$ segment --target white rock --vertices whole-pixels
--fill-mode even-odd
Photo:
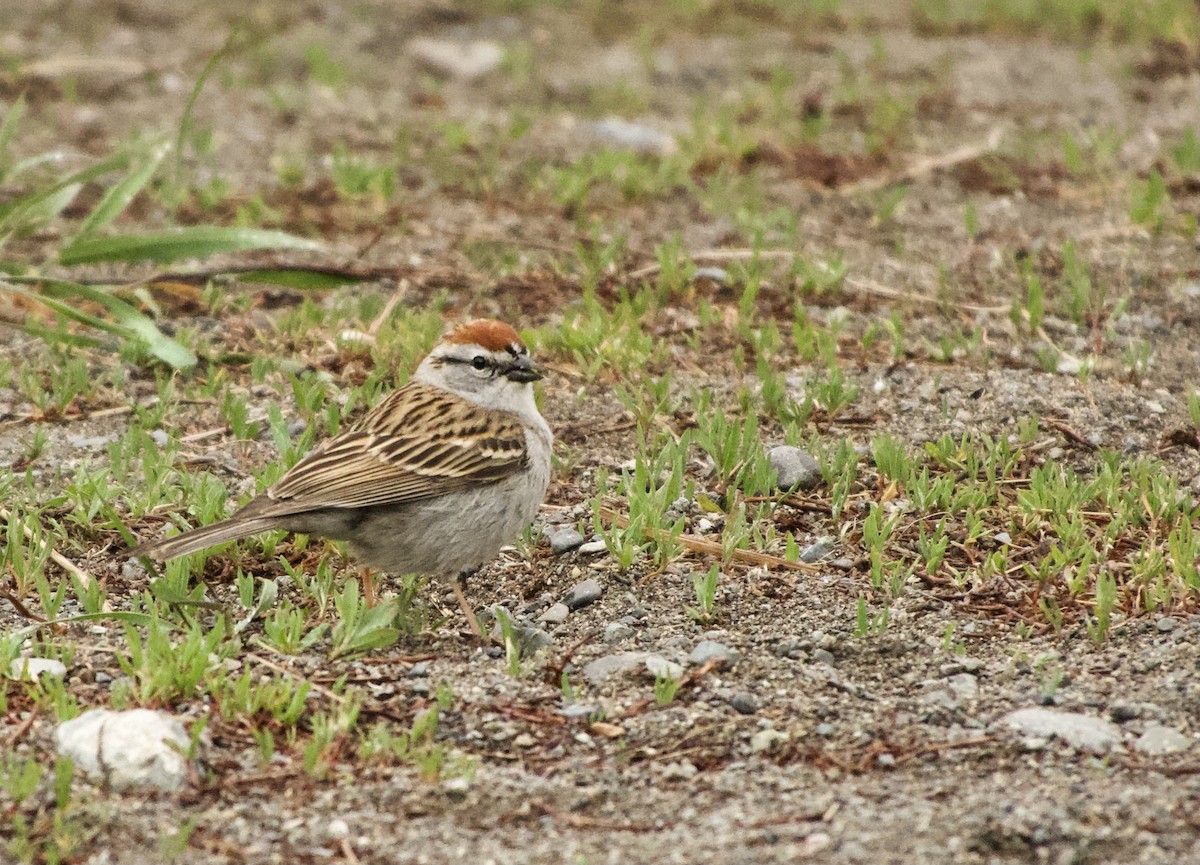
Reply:
[[[750,748],[752,753],[762,753],[771,750],[776,744],[788,741],[789,737],[788,733],[768,728],[756,732],[751,736],[750,743]]]
[[[1121,743],[1122,735],[1120,728],[1107,720],[1093,716],[1043,708],[1027,708],[1008,713],[1000,719],[1002,723],[1028,737],[1043,738],[1053,737],[1078,750],[1098,754],[1105,754]]]
[[[820,484],[823,478],[819,463],[811,454],[797,447],[783,445],[772,448],[768,453],[770,467],[777,472],[777,487],[781,489],[790,489],[796,487],[805,490],[813,489]]]
[[[1150,755],[1159,755],[1179,752],[1189,749],[1192,745],[1192,740],[1184,734],[1173,728],[1157,724],[1147,725],[1141,736],[1135,741],[1134,746],[1138,751]]]
[[[560,624],[566,620],[570,613],[570,609],[564,603],[555,603],[540,615],[538,621],[549,624]]]
[[[67,667],[59,660],[31,657],[21,657],[13,660],[10,666],[9,675],[12,679],[23,680],[37,680],[43,675],[54,678],[64,678],[67,672]]]
[[[59,726],[55,735],[58,750],[91,776],[104,779],[115,788],[150,786],[172,791],[183,785],[188,773],[188,765],[183,755],[189,744],[188,734],[180,721],[166,713],[142,709],[123,711],[93,709]]]
[[[683,674],[683,669],[681,665],[670,661],[658,655],[651,655],[644,658],[644,666],[648,672],[658,678],[664,678],[679,679]]]
[[[466,81],[478,79],[496,70],[501,65],[504,55],[503,47],[493,42],[484,41],[462,42],[424,38],[412,39],[408,46],[410,53],[421,63],[436,72]]]
[[[630,122],[618,117],[608,117],[595,123],[592,128],[593,136],[603,143],[618,148],[651,155],[666,156],[672,155],[677,149],[676,140],[671,136],[645,124]]]
[[[609,676],[634,669],[643,664],[647,657],[645,652],[630,651],[610,655],[595,659],[584,666],[582,671],[585,678],[593,685],[598,685],[605,681]]]

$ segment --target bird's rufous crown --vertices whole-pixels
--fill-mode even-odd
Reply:
[[[465,345],[476,344],[489,351],[501,351],[512,345],[524,346],[518,334],[510,325],[500,321],[488,319],[477,319],[460,324],[454,328],[445,339],[446,342]]]

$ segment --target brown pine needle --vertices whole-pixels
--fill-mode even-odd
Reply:
[[[815,573],[821,573],[823,568],[800,561],[793,562],[780,557],[752,550],[737,549],[731,554],[734,561],[752,565],[783,568]],[[724,551],[720,543],[696,536],[681,534],[673,540],[692,552],[704,554],[722,556]],[[600,507],[599,512],[600,516],[620,528],[628,526],[628,518],[606,507]],[[657,541],[665,541],[670,540],[669,532],[656,527],[646,526],[645,531],[647,538]]]

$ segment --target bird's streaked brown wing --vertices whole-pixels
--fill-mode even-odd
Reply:
[[[285,510],[298,511],[329,507],[355,508],[410,502],[456,490],[499,481],[522,468],[527,462],[525,433],[518,419],[508,413],[482,409],[442,390],[412,380],[376,406],[348,430],[319,445],[267,491],[268,498]]]

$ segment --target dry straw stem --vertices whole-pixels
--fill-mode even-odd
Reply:
[[[814,573],[821,573],[823,568],[800,561],[793,562],[777,556],[750,550],[736,549],[732,555],[734,561],[750,565],[777,567]],[[720,556],[724,553],[721,543],[685,534],[672,539],[692,552]],[[628,518],[603,505],[599,510],[600,516],[620,528],[628,526]],[[646,526],[645,531],[647,538],[657,541],[671,540],[669,532],[656,527]]]

